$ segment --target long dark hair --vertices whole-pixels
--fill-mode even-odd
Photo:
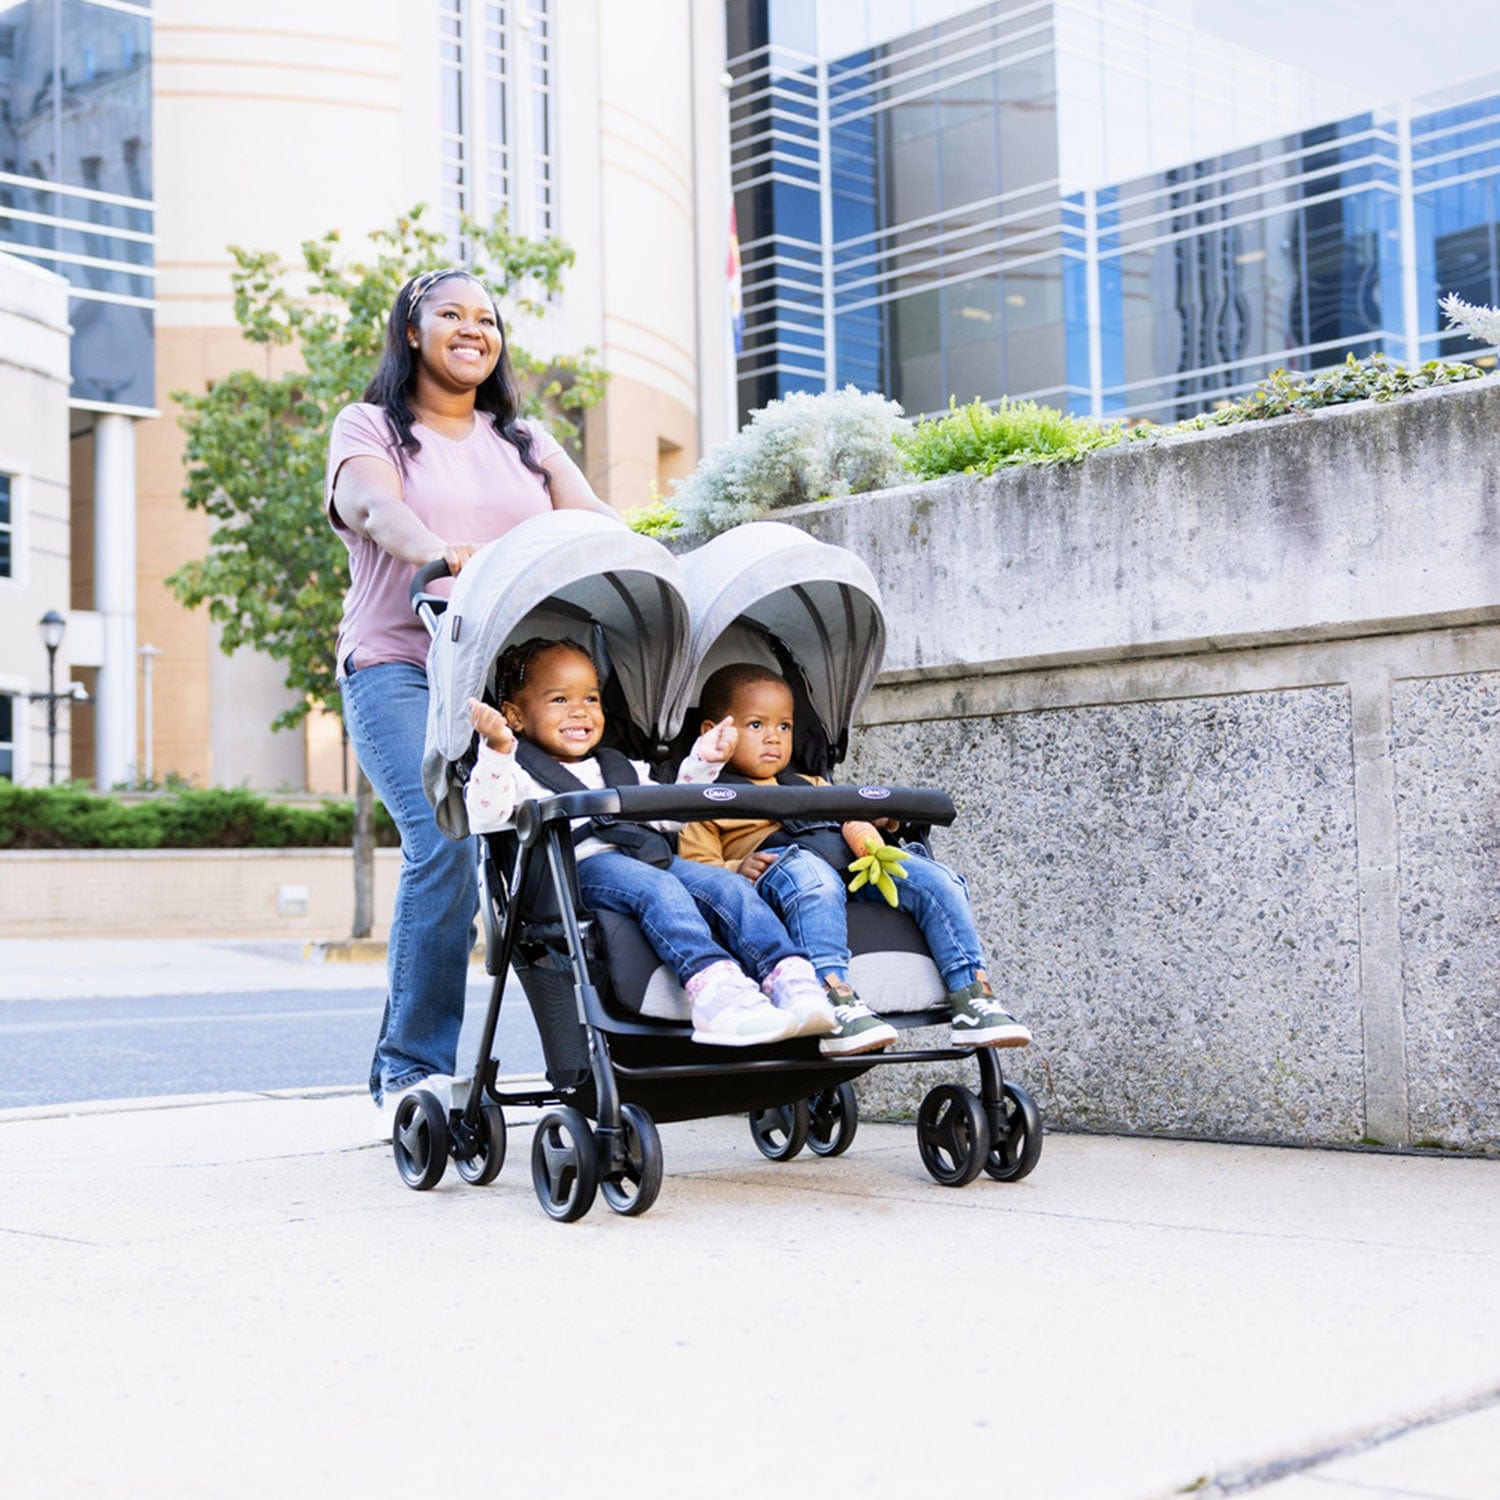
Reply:
[[[383,407],[402,458],[419,453],[422,445],[412,429],[416,418],[410,400],[417,378],[418,355],[408,341],[407,326],[415,324],[418,305],[438,283],[458,276],[480,284],[472,273],[460,266],[422,273],[409,279],[399,291],[389,316],[385,347],[379,364],[364,393],[363,401]],[[539,476],[550,496],[551,476],[533,456],[533,434],[518,418],[519,397],[503,323],[487,288],[502,341],[501,355],[494,370],[475,391],[475,410],[489,414],[501,436],[515,447],[525,468]]]

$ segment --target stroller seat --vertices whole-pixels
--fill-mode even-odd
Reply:
[[[852,960],[849,979],[863,1002],[880,1015],[904,1015],[927,1011],[945,1004],[946,989],[917,926],[906,911],[856,903],[848,908],[849,939]],[[616,913],[600,912],[595,915],[609,971],[614,1004],[630,1015],[687,1023],[690,1019],[689,1000],[669,968],[660,961],[634,920]]]

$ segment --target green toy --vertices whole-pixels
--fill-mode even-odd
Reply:
[[[907,873],[902,866],[909,857],[906,851],[890,844],[876,845],[874,841],[867,839],[865,845],[866,853],[851,862],[848,868],[852,875],[848,888],[851,893],[858,890],[868,883],[872,883],[891,907],[898,906],[898,894],[892,877],[907,879]]]

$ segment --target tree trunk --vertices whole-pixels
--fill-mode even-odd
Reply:
[[[354,871],[354,915],[352,937],[358,939],[370,937],[373,925],[375,844],[373,804],[373,789],[362,768],[356,767],[355,786],[355,809],[353,839]]]

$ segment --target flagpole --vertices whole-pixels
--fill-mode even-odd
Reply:
[[[726,281],[724,310],[728,336],[725,342],[726,388],[726,438],[734,436],[739,430],[738,361],[743,339],[743,293],[734,195],[731,116],[733,76],[726,70],[719,76],[724,100],[724,146],[725,186],[728,209],[726,224]]]

